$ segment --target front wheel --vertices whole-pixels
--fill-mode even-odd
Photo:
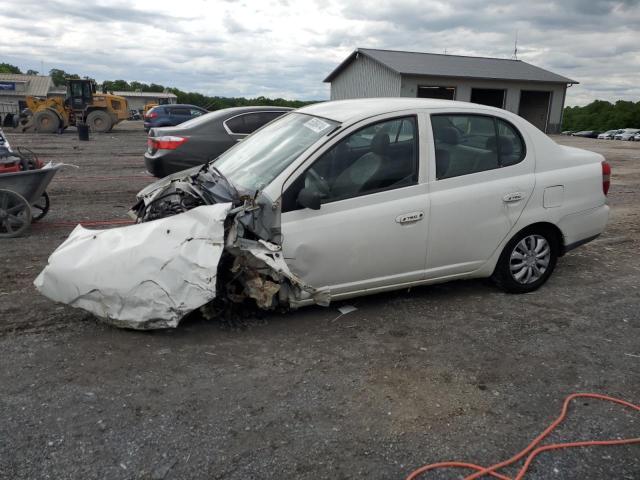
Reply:
[[[33,121],[35,126],[36,131],[43,133],[53,133],[57,132],[60,126],[60,120],[56,114],[49,110],[43,110],[35,113]]]
[[[506,292],[513,293],[525,293],[534,291],[544,284],[552,273],[556,265],[559,251],[559,241],[556,234],[550,230],[542,228],[524,230],[515,236],[504,248],[492,277],[495,283]]]
[[[92,131],[102,133],[109,132],[113,125],[109,114],[101,110],[93,110],[87,117],[87,123]]]

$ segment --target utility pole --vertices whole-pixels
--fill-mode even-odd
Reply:
[[[512,60],[517,60],[517,51],[518,31],[516,30],[515,34],[514,49],[512,57]]]

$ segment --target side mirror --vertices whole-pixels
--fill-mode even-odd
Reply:
[[[321,207],[321,195],[318,191],[307,188],[302,188],[298,194],[297,200],[298,204],[306,208],[314,210],[319,210]]]

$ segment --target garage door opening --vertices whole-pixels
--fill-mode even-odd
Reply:
[[[471,95],[471,102],[474,103],[500,108],[504,107],[505,89],[486,89],[472,88]]]
[[[549,108],[551,97],[551,92],[547,91],[521,91],[519,109],[518,114],[540,129],[541,131],[546,132],[547,128],[549,112]]]
[[[455,96],[455,87],[426,86],[418,86],[417,97],[420,98],[427,98],[438,99],[453,100]]]

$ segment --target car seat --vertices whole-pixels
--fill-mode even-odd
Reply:
[[[337,177],[332,187],[332,194],[336,197],[340,197],[352,195],[362,191],[365,187],[379,172],[387,159],[386,156],[390,141],[387,133],[383,132],[378,132],[373,138],[370,145],[370,151],[360,157],[356,160]]]

